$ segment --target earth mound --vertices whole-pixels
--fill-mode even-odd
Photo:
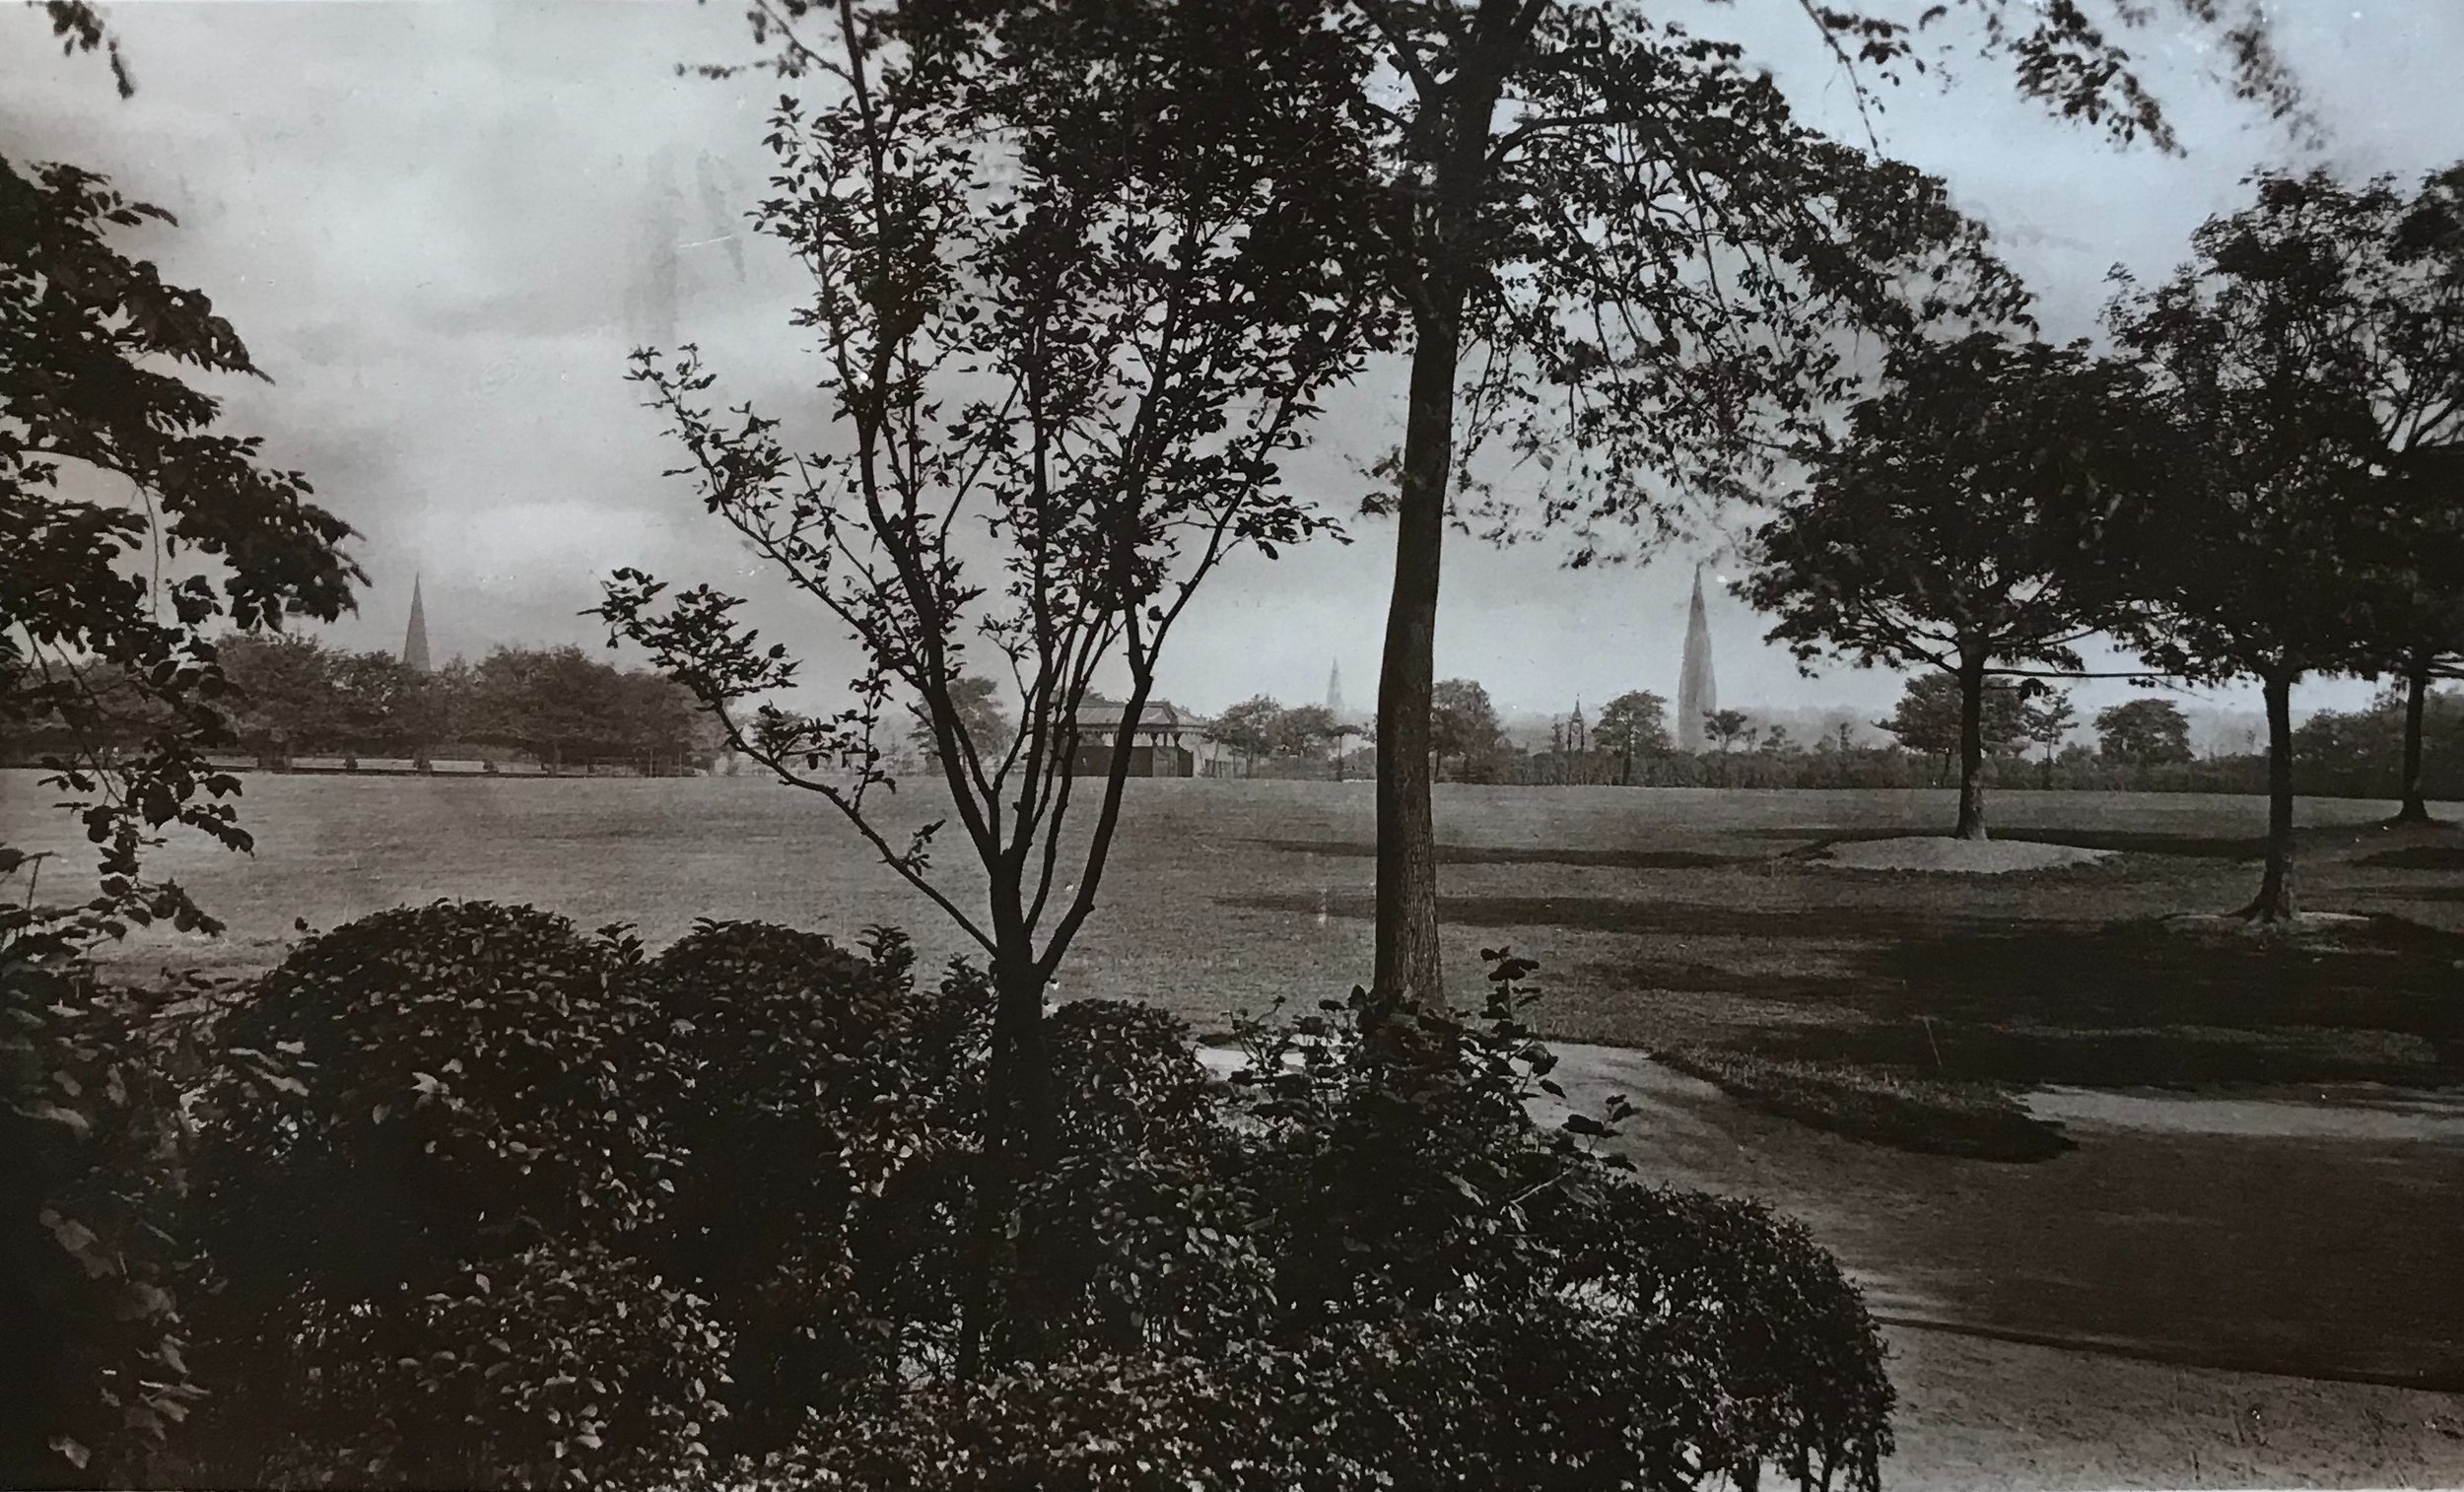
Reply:
[[[2109,857],[2114,851],[2025,841],[1970,841],[1942,836],[1911,836],[1834,844],[1820,857],[1818,863],[1847,869],[1974,874],[1996,874],[2068,867],[2098,862]]]

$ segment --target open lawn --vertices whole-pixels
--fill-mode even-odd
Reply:
[[[2464,1481],[2464,831],[2382,831],[2385,803],[2303,801],[2300,893],[2311,908],[2381,915],[2325,940],[2287,946],[2189,936],[2157,925],[2165,913],[2230,910],[2255,888],[2261,799],[2002,791],[1991,804],[1998,835],[2119,851],[2094,865],[1985,877],[1855,871],[1820,864],[1822,845],[1947,827],[1950,794],[1445,787],[1437,800],[1451,969],[1459,992],[1477,986],[1477,949],[1505,944],[1541,961],[1540,1024],[1565,1042],[1575,1099],[1624,1091],[1646,1103],[1626,1141],[1648,1175],[1766,1197],[1805,1219],[1864,1279],[1906,1360],[1902,1481],[2091,1485]],[[116,955],[132,974],[167,965],[245,970],[277,959],[298,918],[325,927],[384,906],[449,896],[527,901],[663,942],[701,916],[770,918],[851,935],[868,921],[898,921],[935,958],[963,945],[818,802],[755,779],[521,780],[250,777],[243,808],[261,850],[249,859],[183,843],[157,860],[233,924],[221,943],[147,932]],[[1367,974],[1373,791],[1367,783],[1135,781],[1102,899],[1057,993],[1150,999],[1219,1033],[1229,1010],[1336,995]],[[1895,1093],[2006,1090],[2076,1145],[2017,1165],[1886,1148],[1750,1108],[1633,1050],[1683,1047],[1759,1074],[1857,1069]],[[54,895],[87,853],[29,774],[0,774],[0,824],[9,839],[66,851],[44,874]],[[930,817],[927,803],[902,793],[890,817],[903,826]],[[944,836],[945,875],[966,885],[967,857]]]

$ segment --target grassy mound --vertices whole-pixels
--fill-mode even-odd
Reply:
[[[1683,1047],[1653,1053],[1664,1066],[1712,1083],[1750,1108],[1852,1138],[1918,1152],[2008,1162],[2032,1162],[2050,1159],[2076,1147],[2057,1126],[2032,1117],[2006,1090],[1991,1084],[1919,1078],[1880,1068],[1766,1058],[1730,1051]]]

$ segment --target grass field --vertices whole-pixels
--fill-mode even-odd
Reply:
[[[2254,889],[2262,801],[2160,795],[1997,793],[1996,833],[2121,851],[2095,866],[1992,877],[1851,872],[1818,862],[1826,842],[1939,830],[1951,817],[1948,794],[1447,788],[1438,805],[1450,976],[1459,991],[1477,986],[1476,949],[1505,944],[1541,961],[1540,1024],[1569,1044],[1581,1093],[1631,1092],[1649,1100],[1630,1144],[1649,1175],[1767,1197],[1803,1217],[1862,1276],[1910,1360],[1903,1480],[1961,1486],[2018,1456],[2043,1474],[1985,1478],[2032,1484],[2285,1484],[2334,1478],[2340,1446],[2375,1446],[2348,1481],[2464,1482],[2464,1401],[2446,1392],[2260,1376],[2293,1373],[2451,1389],[2464,1383],[2464,832],[2379,830],[2389,804],[2305,800],[2299,889],[2309,907],[2385,915],[2330,944],[2280,948],[2182,937],[2156,925],[2164,913],[2230,910]],[[958,937],[816,801],[754,780],[498,780],[266,777],[247,780],[252,859],[183,844],[159,859],[233,925],[219,944],[150,932],[117,953],[123,967],[265,965],[296,933],[398,903],[461,896],[536,902],[589,926],[627,920],[656,943],[703,916],[764,917],[848,934],[874,920],[904,924],[933,958],[964,951]],[[1368,974],[1372,801],[1368,783],[1137,781],[1101,900],[1057,993],[1149,999],[1218,1032],[1231,1009],[1335,995]],[[1825,1062],[1931,1087],[2002,1085],[2077,1145],[2024,1166],[1884,1149],[1756,1111],[1623,1050],[1683,1047],[1791,1071]],[[0,831],[84,862],[84,850],[28,775],[0,775]],[[2175,1408],[2149,1430],[2118,1384],[2164,1383]],[[2032,1341],[2084,1343],[2158,1361],[2052,1353]],[[902,795],[891,818],[921,823],[929,805]]]

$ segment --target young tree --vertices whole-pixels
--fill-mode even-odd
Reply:
[[[2185,764],[2193,760],[2186,717],[2171,700],[2150,698],[2131,701],[2099,712],[2094,720],[2100,759],[2140,767]]]
[[[2023,708],[2023,727],[2026,738],[2042,747],[2041,778],[2044,785],[2051,786],[2054,755],[2079,720],[2069,691],[2048,690],[2043,696]]]
[[[2154,388],[2180,429],[2187,454],[2160,507],[2149,506],[2138,519],[2131,583],[2150,601],[2141,651],[2162,671],[2199,680],[2256,679],[2268,718],[2270,818],[2263,884],[2242,915],[2269,923],[2294,915],[2291,694],[2305,674],[2352,669],[2368,647],[2367,587],[2347,576],[2345,566],[2389,546],[2397,532],[2371,372],[2375,349],[2367,330],[2377,268],[2386,255],[2389,206],[2376,192],[2348,193],[2323,176],[2256,175],[2253,206],[2207,221],[2193,236],[2192,260],[2161,284],[2143,288],[2125,277],[2106,316],[2118,342],[2150,367]]]
[[[1242,752],[1247,770],[1253,774],[1257,758],[1271,751],[1273,725],[1283,712],[1283,707],[1270,696],[1260,695],[1227,708],[1205,730],[1205,738]]]
[[[1983,782],[1985,700],[1991,680],[2042,667],[2076,673],[2083,665],[2072,644],[2113,624],[2126,603],[2099,535],[2115,504],[2161,490],[2168,460],[2169,429],[2149,413],[2144,374],[2128,364],[2092,357],[2083,343],[2057,347],[1980,332],[1951,343],[1915,342],[1893,352],[1882,390],[1854,407],[1845,442],[1807,453],[1813,479],[1757,535],[1759,562],[1745,588],[1753,604],[1780,617],[1768,637],[1788,644],[1802,661],[1845,654],[1861,666],[1939,667],[1958,685],[1958,839],[1987,839]]]
[[[1152,696],[1159,656],[1199,586],[1236,548],[1273,554],[1329,527],[1279,473],[1323,391],[1354,373],[1377,314],[1347,272],[1358,198],[1333,188],[1360,170],[1338,115],[1356,88],[1349,52],[1270,0],[1189,6],[1062,7],[1007,15],[1007,31],[915,26],[897,7],[842,1],[828,9],[839,39],[807,60],[833,86],[814,109],[784,102],[770,136],[781,192],[758,216],[804,263],[813,291],[795,320],[819,339],[825,450],[793,451],[777,422],[744,406],[717,415],[700,354],[638,355],[636,373],[685,447],[701,501],[848,631],[864,657],[852,708],[831,719],[801,718],[761,700],[794,680],[795,662],[738,619],[739,598],[620,571],[599,612],[719,713],[736,750],[831,805],[987,955],[995,990],[986,1155],[962,1370],[974,1375],[988,1346],[989,1278],[1023,1177],[1050,1157],[1054,1118],[1044,991],[1095,907],[1127,785],[1131,733]],[[893,689],[920,702],[930,722],[942,788],[983,876],[974,895],[933,874],[934,821],[898,847],[882,836],[867,793],[887,783],[877,727]],[[1071,769],[1093,673],[1110,660],[1128,673],[1110,767],[1087,806]],[[1004,663],[1023,709],[1018,735],[999,751],[973,734],[954,689],[985,653]],[[855,763],[854,780],[818,779],[800,765],[816,755]],[[1031,1302],[1017,1301],[1004,1329],[1034,1335]],[[1007,67],[1011,47],[1053,65]]]
[[[1631,784],[1634,761],[1637,756],[1663,755],[1672,749],[1665,698],[1647,691],[1630,691],[1609,701],[1603,709],[1592,733],[1600,748],[1615,756],[1620,764],[1620,783]]]
[[[1704,716],[1705,734],[1718,744],[1722,755],[1730,754],[1741,742],[1750,747],[1753,738],[1758,732],[1745,712],[1732,709],[1707,712]]]

